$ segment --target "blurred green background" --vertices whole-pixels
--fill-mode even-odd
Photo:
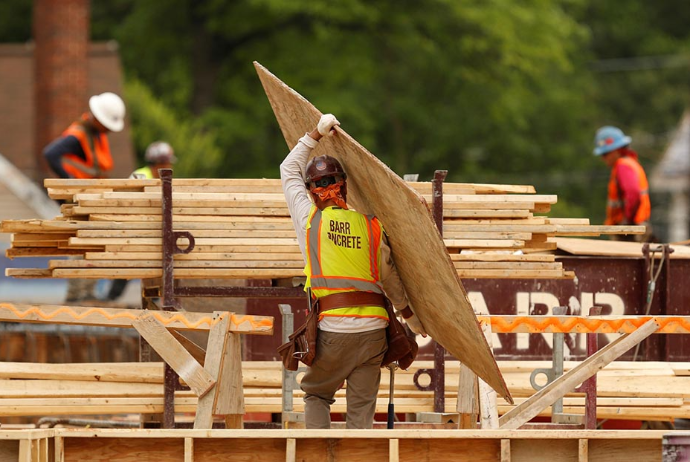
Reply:
[[[633,138],[633,145],[650,175],[688,103],[690,84],[690,10],[684,2],[665,0],[398,0],[321,2],[317,0],[170,0],[164,1],[92,0],[92,41],[117,40],[126,76],[126,97],[138,156],[153,139],[169,139],[179,155],[176,177],[278,177],[278,166],[288,150],[251,62],[257,60],[323,111],[336,114],[344,129],[399,174],[420,173],[420,180],[429,181],[435,169],[447,169],[452,182],[533,184],[541,194],[557,194],[560,200],[549,216],[589,217],[594,224],[603,222],[608,168],[592,154],[594,131],[603,124],[617,125]],[[21,42],[31,40],[31,0],[4,0],[0,5],[0,42]],[[652,196],[653,204],[662,208],[665,198]]]

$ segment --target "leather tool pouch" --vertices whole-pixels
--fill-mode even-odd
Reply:
[[[418,351],[418,345],[413,337],[408,336],[405,327],[398,319],[388,300],[386,300],[386,307],[389,317],[389,323],[386,332],[387,335],[388,349],[382,361],[381,367],[385,367],[391,363],[397,361],[400,368],[404,370],[408,369],[415,359]]]
[[[277,351],[280,355],[284,366],[287,370],[295,371],[299,368],[299,360],[309,367],[313,363],[316,353],[318,311],[315,305],[308,314],[305,323],[293,332],[289,337],[287,342],[278,347]]]

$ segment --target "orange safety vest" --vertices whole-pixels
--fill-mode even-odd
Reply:
[[[307,276],[306,288],[312,288],[312,296],[317,299],[324,296],[338,293],[359,291],[383,294],[380,278],[381,243],[383,242],[383,230],[378,220],[374,217],[338,207],[328,207],[322,211],[312,205],[307,226],[307,263],[304,271]],[[321,314],[320,318],[327,316],[338,316],[388,319],[386,308],[379,306],[360,306],[333,309]]]
[[[66,172],[73,178],[83,179],[94,178],[104,178],[103,173],[113,168],[113,162],[110,151],[108,140],[106,134],[100,132],[93,137],[84,126],[84,122],[88,117],[85,113],[79,121],[73,123],[63,132],[62,136],[73,136],[78,139],[85,155],[86,159],[72,153],[66,154],[62,157],[63,167]]]
[[[619,187],[616,171],[616,167],[621,163],[628,165],[635,171],[638,181],[640,193],[640,203],[634,218],[634,224],[638,224],[649,221],[651,214],[651,205],[649,197],[649,188],[647,178],[643,168],[637,160],[628,156],[623,156],[617,160],[612,169],[608,186],[607,217],[605,223],[607,225],[619,225],[625,221],[625,206],[623,194]]]

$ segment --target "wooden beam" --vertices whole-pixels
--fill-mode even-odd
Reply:
[[[167,328],[185,330],[208,330],[220,320],[207,313],[175,312],[72,306],[0,303],[0,321],[11,322],[20,322],[89,325],[128,328],[133,327],[136,320],[142,317],[154,319]],[[272,335],[273,329],[273,318],[264,316],[230,314],[231,331],[251,334]]]
[[[216,324],[209,334],[204,369],[208,374],[216,383],[212,393],[209,393],[199,399],[194,424],[194,429],[211,429],[213,422],[213,406],[216,396],[224,385],[220,381],[220,372],[221,364],[226,352],[225,346],[229,332],[229,317],[223,317],[220,322]]]
[[[459,415],[458,429],[472,429],[477,428],[477,424],[479,412],[478,383],[477,376],[466,366],[461,364],[459,375],[457,406],[456,408]]]
[[[690,316],[595,316],[591,317],[569,316],[548,316],[544,315],[524,316],[477,316],[481,322],[490,322],[494,332],[501,333],[632,333],[652,319],[659,326],[655,334],[685,334],[690,333]]]
[[[597,352],[588,358],[575,368],[565,374],[544,387],[531,398],[504,415],[500,419],[500,428],[505,429],[516,429],[537,415],[545,408],[551,404],[598,371],[656,331],[659,326],[654,320],[650,320],[634,332],[630,334],[625,334]]]
[[[216,382],[199,364],[190,354],[167,330],[164,325],[152,317],[139,317],[132,322],[133,326],[170,367],[187,383],[197,396],[202,397],[213,387]]]

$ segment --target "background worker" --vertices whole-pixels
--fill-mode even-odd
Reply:
[[[82,115],[80,119],[71,124],[62,134],[44,149],[43,154],[54,173],[61,178],[105,178],[107,173],[114,167],[107,136],[108,132],[119,132],[124,128],[125,107],[124,103],[120,97],[113,93],[108,92],[93,96],[89,100],[89,112]]]
[[[308,164],[309,155],[323,136],[335,133],[333,127],[340,124],[332,114],[321,116],[318,127],[301,138],[280,166],[282,186],[299,244],[306,262],[307,287],[311,288],[313,300],[318,302],[319,318],[316,357],[300,383],[304,393],[306,428],[330,428],[330,407],[338,390],[346,380],[347,428],[372,428],[381,373],[381,362],[387,349],[386,332],[388,317],[383,298],[384,291],[395,308],[400,311],[413,332],[426,336],[423,326],[412,310],[391,256],[384,232],[377,219],[347,209],[347,177],[340,163],[331,156],[314,157]]]
[[[134,171],[129,177],[133,179],[155,179],[160,178],[158,169],[169,168],[178,160],[174,155],[174,151],[171,145],[164,141],[155,141],[147,147],[144,158],[147,165]],[[109,301],[113,301],[117,299],[122,295],[130,280],[124,279],[114,279],[108,289],[105,299]]]
[[[650,242],[653,238],[650,221],[651,207],[647,177],[643,168],[639,163],[637,153],[630,148],[631,138],[623,133],[619,128],[611,126],[603,126],[596,132],[595,139],[594,155],[601,157],[611,170],[608,188],[607,204],[605,225],[646,225],[646,233],[642,235],[629,235],[616,237],[619,239],[643,242]]]
[[[120,97],[113,93],[107,92],[92,96],[89,100],[89,111],[83,114],[80,119],[74,122],[63,132],[61,136],[53,141],[43,150],[43,154],[52,170],[59,178],[76,178],[80,179],[99,178],[105,178],[107,173],[114,167],[107,136],[108,132],[119,132],[124,128],[125,107],[124,103]],[[94,292],[97,283],[97,279],[69,279],[67,285],[66,301],[70,303],[96,299]]]
[[[134,171],[131,176],[131,178],[151,179],[160,178],[158,170],[165,168],[172,168],[177,159],[174,155],[174,151],[171,145],[164,141],[157,141],[150,144],[145,151],[145,161],[147,165]]]

